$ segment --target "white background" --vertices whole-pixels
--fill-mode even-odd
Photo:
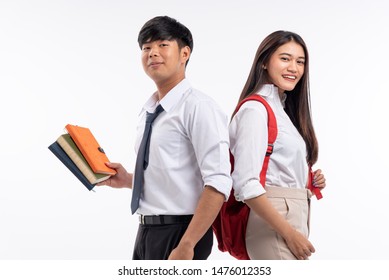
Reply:
[[[193,31],[194,50],[186,74],[192,85],[213,97],[228,114],[232,112],[250,69],[257,47],[264,37],[277,29],[295,31],[305,39],[310,53],[311,96],[314,123],[320,146],[319,160],[316,167],[322,169],[327,179],[327,186],[322,201],[313,200],[311,240],[318,251],[312,258],[317,260],[360,259],[387,259],[389,233],[386,209],[388,195],[389,141],[387,121],[389,117],[387,84],[389,39],[389,3],[383,0],[351,1],[328,0],[324,1],[249,0],[233,1],[168,1],[80,0],[46,1],[0,0],[0,168],[2,178],[0,182],[0,259],[28,260],[33,259],[131,259],[138,218],[130,214],[131,191],[98,187],[96,193],[87,191],[47,148],[62,132],[67,123],[90,127],[112,162],[120,162],[131,171],[136,157],[133,148],[138,114],[141,106],[155,89],[153,82],[145,75],[141,66],[137,35],[146,20],[158,15],[168,15],[177,19]],[[230,259],[228,254],[219,252],[216,247],[209,259]]]

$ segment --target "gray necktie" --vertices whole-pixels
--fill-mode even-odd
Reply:
[[[139,201],[141,193],[143,188],[144,178],[144,170],[147,168],[149,160],[149,153],[150,137],[152,128],[152,124],[159,114],[164,110],[160,104],[156,109],[154,113],[150,113],[146,112],[146,120],[144,132],[138,152],[135,169],[133,190],[131,204],[131,210],[133,215],[139,207]]]

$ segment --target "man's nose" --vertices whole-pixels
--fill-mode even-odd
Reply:
[[[149,57],[153,57],[154,55],[154,57],[159,55],[158,48],[157,46],[153,46],[150,48]]]

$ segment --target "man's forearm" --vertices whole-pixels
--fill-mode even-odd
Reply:
[[[197,243],[204,235],[211,226],[213,222],[218,214],[223,203],[225,199],[225,195],[219,192],[211,186],[205,186],[202,194],[199,200],[196,210],[192,219],[187,229],[180,242],[180,245],[194,247]]]

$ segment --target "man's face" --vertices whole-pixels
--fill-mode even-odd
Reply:
[[[157,41],[148,42],[142,45],[142,63],[145,73],[158,85],[162,85],[165,83],[173,82],[178,79],[182,79],[185,74],[185,64],[189,57],[190,51],[189,47],[184,47],[180,50],[176,40],[168,41],[170,40],[155,40]]]

